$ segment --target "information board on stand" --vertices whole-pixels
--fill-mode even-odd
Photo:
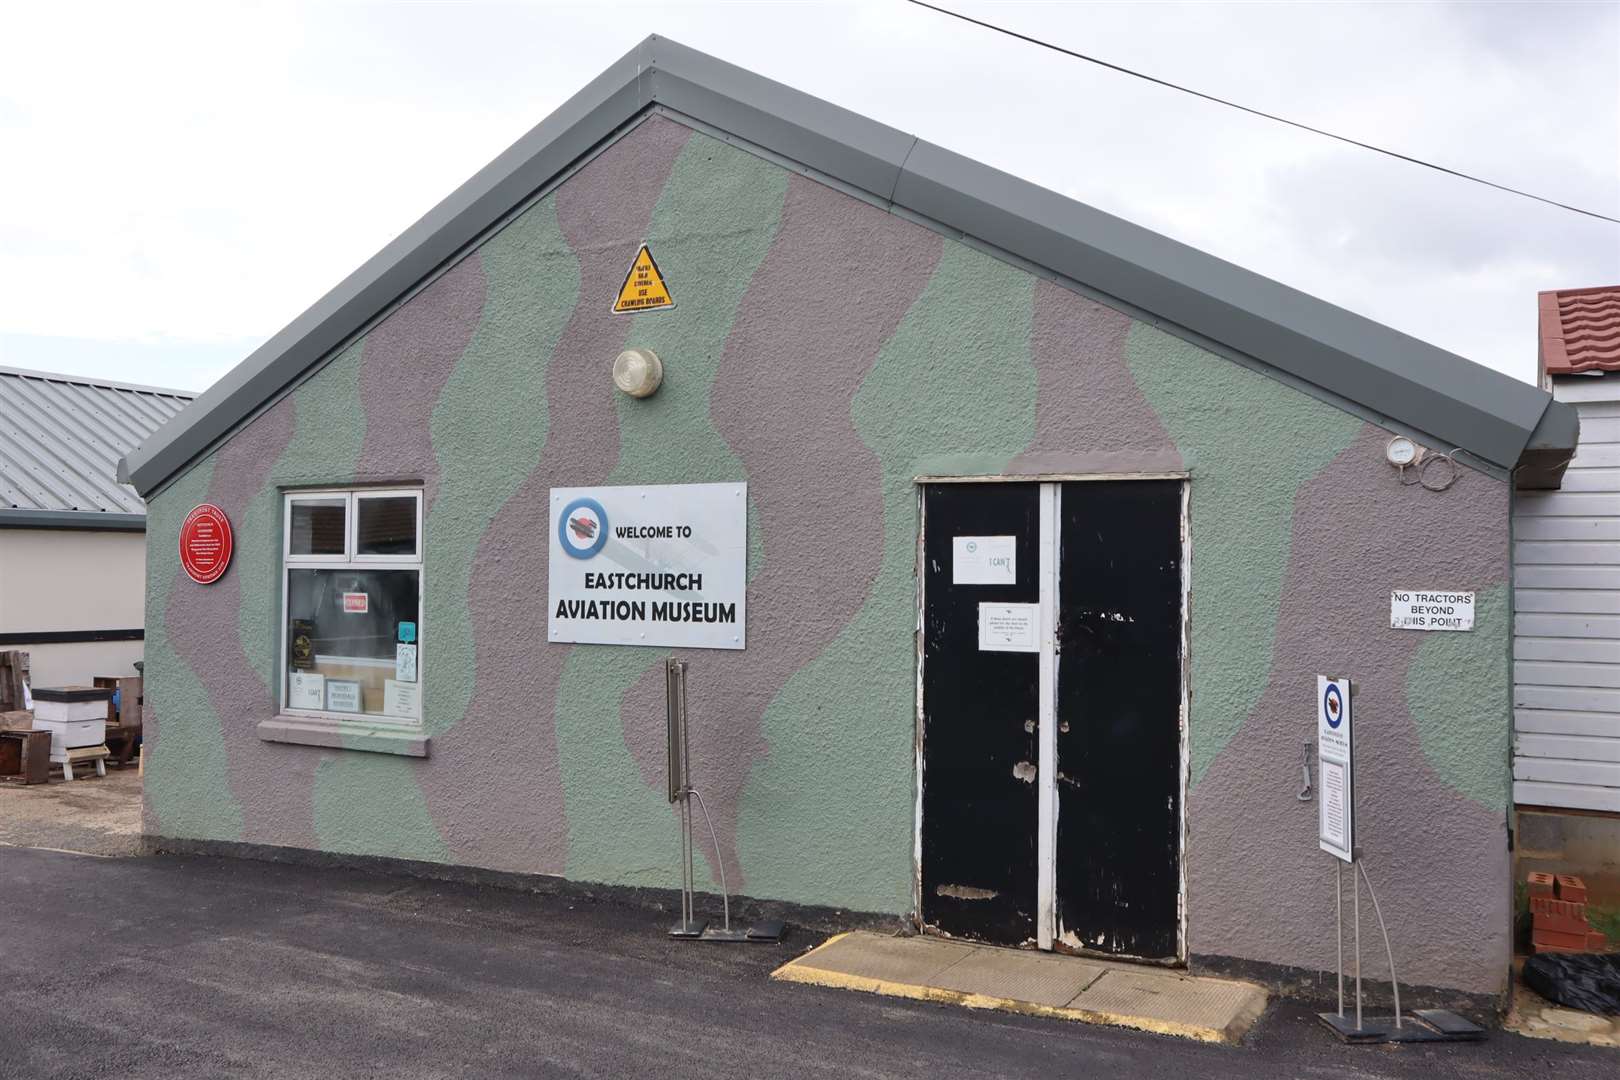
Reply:
[[[1354,862],[1354,802],[1353,747],[1350,679],[1319,676],[1317,682],[1319,788],[1319,847],[1345,862]]]

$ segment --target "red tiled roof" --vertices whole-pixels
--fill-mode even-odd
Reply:
[[[1603,287],[1540,292],[1539,297],[1540,360],[1542,369],[1547,375],[1563,375],[1599,371],[1620,371],[1620,285]]]

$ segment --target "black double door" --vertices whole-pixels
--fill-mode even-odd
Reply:
[[[945,483],[924,486],[921,903],[924,922],[944,933],[1004,944],[1031,944],[1152,959],[1177,958],[1180,901],[1182,634],[1182,481]]]

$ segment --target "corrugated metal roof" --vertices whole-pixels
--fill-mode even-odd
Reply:
[[[192,393],[5,367],[0,367],[0,516],[43,521],[55,514],[88,515],[144,515],[144,503],[133,488],[116,480],[118,461],[192,400]]]
[[[1539,296],[1539,335],[1543,370],[1549,376],[1620,371],[1620,285],[1541,292]]]

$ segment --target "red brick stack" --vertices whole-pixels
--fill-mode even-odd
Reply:
[[[1528,876],[1529,897],[1532,919],[1532,946],[1535,953],[1573,953],[1606,951],[1607,946],[1605,935],[1591,927],[1586,918],[1587,891],[1582,879],[1572,875],[1554,875],[1543,872],[1531,872]]]

